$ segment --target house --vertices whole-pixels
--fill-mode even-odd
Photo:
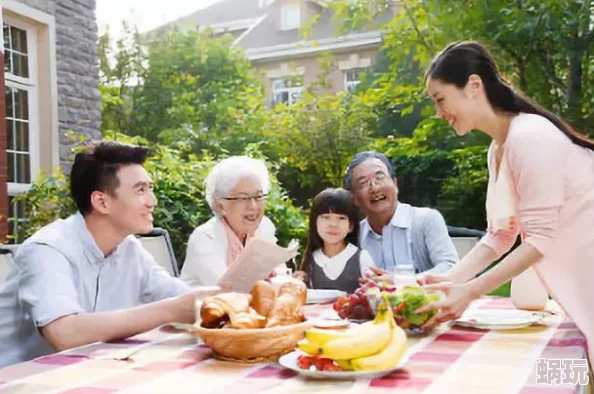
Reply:
[[[355,88],[361,80],[361,72],[370,68],[375,62],[377,52],[382,43],[382,35],[378,27],[382,22],[390,19],[397,10],[396,1],[375,24],[358,31],[339,36],[338,29],[341,22],[336,20],[334,13],[323,1],[291,0],[221,0],[215,4],[172,22],[145,35],[149,36],[166,28],[175,27],[182,30],[203,27],[211,28],[215,36],[230,34],[234,39],[233,44],[244,48],[248,58],[261,77],[268,101],[272,105],[281,102],[292,104],[298,100],[306,86],[317,80],[324,71],[319,62],[320,54],[332,54],[331,70],[326,76],[333,92]],[[311,30],[310,34],[303,36],[303,30]]]
[[[59,165],[68,168],[70,148],[74,142],[69,135],[73,133],[89,138],[100,138],[100,96],[98,88],[98,68],[96,51],[97,33],[95,14],[96,0],[0,0],[0,19],[2,23],[3,46],[0,53],[4,66],[0,73],[0,173],[0,239],[4,239],[7,233],[12,234],[24,214],[24,208],[13,204],[13,197],[27,190],[41,173],[50,173]]]

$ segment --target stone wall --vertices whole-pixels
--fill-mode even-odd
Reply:
[[[100,94],[98,88],[97,42],[98,36],[95,12],[96,6],[96,0],[16,0],[20,2],[54,16],[56,24],[56,49],[58,98],[58,117],[60,137],[60,160],[65,169],[69,169],[70,159],[70,151],[74,141],[67,135],[71,133],[95,139],[100,138]]]

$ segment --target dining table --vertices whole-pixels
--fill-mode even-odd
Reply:
[[[134,393],[230,393],[241,394],[264,393],[317,393],[364,394],[397,393],[518,394],[553,394],[592,393],[592,374],[587,359],[587,339],[552,299],[547,306],[545,318],[537,324],[518,329],[498,330],[463,327],[450,322],[442,324],[432,331],[421,335],[408,335],[406,355],[401,367],[383,376],[370,379],[331,380],[308,378],[275,362],[251,363],[237,363],[217,360],[199,338],[184,332],[173,332],[162,327],[127,339],[89,345],[49,355],[0,369],[0,394],[35,393],[83,394]],[[482,311],[514,309],[511,299],[502,297],[484,297],[470,304],[469,309]],[[332,307],[331,303],[306,305],[305,315],[309,319],[319,318]]]

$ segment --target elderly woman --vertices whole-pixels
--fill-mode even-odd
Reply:
[[[215,165],[205,180],[205,189],[206,199],[215,217],[196,228],[189,238],[185,262],[181,272],[181,279],[191,286],[215,286],[220,278],[239,255],[250,238],[255,236],[276,243],[274,224],[264,216],[265,202],[270,189],[270,181],[268,171],[263,161],[243,156],[233,156],[225,159]]]

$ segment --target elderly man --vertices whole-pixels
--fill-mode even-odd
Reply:
[[[41,229],[23,243],[15,257],[15,266],[0,290],[0,366],[24,361],[50,353],[96,342],[128,337],[173,322],[194,323],[196,294],[182,281],[167,274],[143,248],[133,234],[150,232],[153,225],[152,212],[157,202],[153,193],[151,179],[143,166],[148,153],[145,148],[114,143],[102,143],[76,155],[70,176],[71,193],[79,212],[64,220],[60,219]]]
[[[403,266],[413,266],[416,273],[427,273],[440,274],[450,269],[459,259],[442,215],[438,211],[429,208],[415,207],[398,201],[398,187],[392,164],[383,154],[371,151],[358,153],[349,166],[345,179],[347,188],[353,193],[355,201],[366,217],[361,223],[360,234],[360,246],[370,253],[376,266],[386,271],[394,271]]]

